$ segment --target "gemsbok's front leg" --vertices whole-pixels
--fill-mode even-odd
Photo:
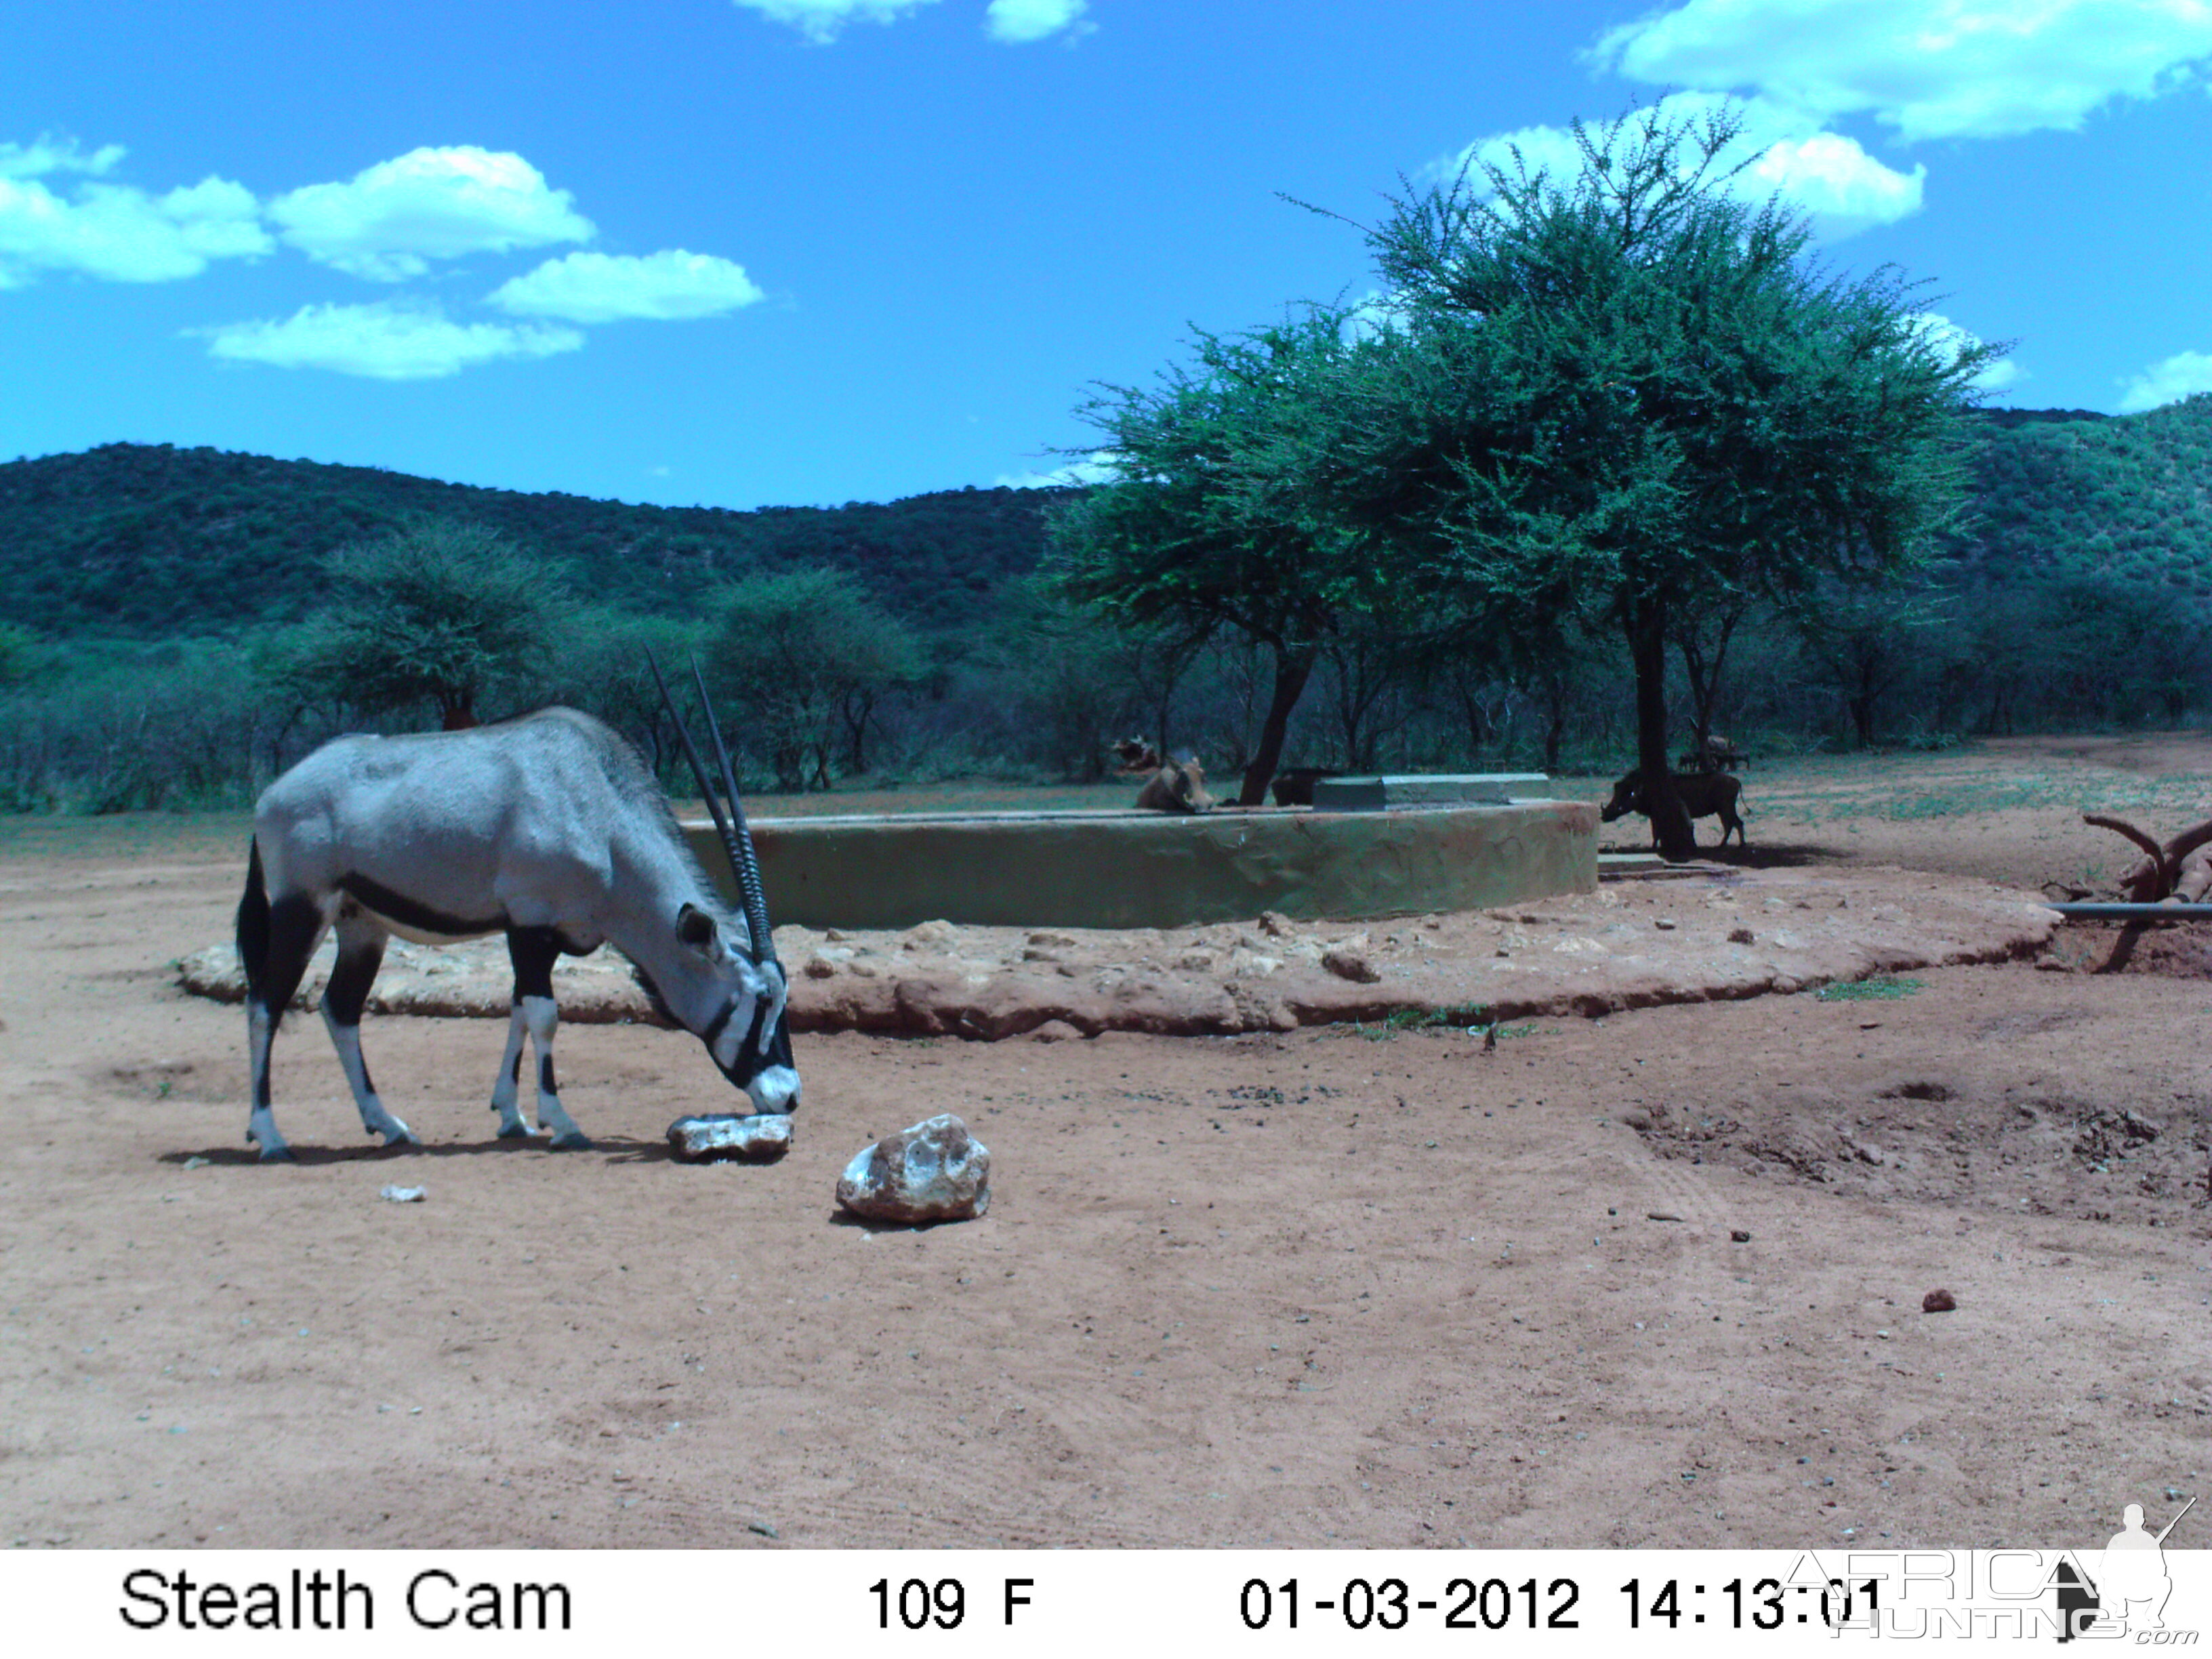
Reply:
[[[501,1118],[499,1139],[528,1139],[537,1133],[519,1106],[519,1078],[528,1028],[522,999],[518,990],[513,1001],[507,1039],[492,1092],[491,1108]]]
[[[375,1091],[361,1049],[359,1027],[368,995],[383,956],[387,936],[380,927],[361,917],[349,902],[342,909],[337,926],[337,957],[321,1002],[322,1015],[352,1091],[366,1133],[384,1135],[386,1145],[420,1145],[419,1137],[384,1107]]]
[[[531,1133],[520,1112],[518,1097],[522,1037],[526,1030],[534,1047],[537,1061],[537,1110],[539,1124],[551,1132],[550,1151],[588,1150],[592,1145],[567,1113],[559,1100],[552,1052],[558,1017],[550,981],[551,967],[562,949],[559,933],[550,927],[511,928],[507,934],[515,978],[508,1043],[495,1086],[492,1107],[501,1114],[501,1138]]]

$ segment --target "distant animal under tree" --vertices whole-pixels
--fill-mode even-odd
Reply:
[[[1708,733],[1701,749],[1695,749],[1681,757],[1679,763],[1683,772],[1709,772],[1734,769],[1748,763],[1750,757],[1730,739],[1720,733]]]
[[[1670,774],[1677,794],[1691,820],[1717,815],[1723,830],[1719,846],[1725,847],[1731,832],[1736,836],[1740,845],[1747,846],[1747,838],[1736,809],[1741,787],[1740,781],[1726,773]],[[1617,781],[1609,801],[1601,809],[1601,821],[1610,823],[1632,812],[1650,817],[1642,788],[1640,771],[1632,771]],[[1654,846],[1660,843],[1655,829]]]
[[[1117,775],[1124,776],[1145,775],[1158,770],[1162,766],[1162,757],[1157,747],[1139,738],[1133,738],[1121,740],[1114,744],[1111,750],[1118,761]]]
[[[1279,769],[1272,781],[1271,792],[1277,806],[1313,805],[1315,801],[1315,786],[1319,780],[1341,775],[1337,771],[1328,769],[1302,767]]]

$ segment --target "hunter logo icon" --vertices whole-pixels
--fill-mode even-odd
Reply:
[[[2162,1612],[2172,1589],[2161,1550],[2164,1541],[2197,1499],[2192,1496],[2155,1536],[2144,1528],[2142,1506],[2130,1503],[2123,1511],[2123,1529],[2108,1541],[2093,1581],[2086,1584],[2061,1582],[2058,1602],[2065,1627],[2058,1640],[2069,1641],[2100,1620],[2110,1621],[2114,1633],[2163,1631]],[[2072,1580],[2071,1572],[2061,1572],[2062,1580]]]

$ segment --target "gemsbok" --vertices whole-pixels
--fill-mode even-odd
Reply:
[[[420,1139],[380,1101],[361,1054],[359,1022],[389,936],[440,945],[504,931],[515,976],[507,1043],[491,1094],[502,1139],[533,1134],[517,1102],[525,1034],[536,1047],[538,1116],[556,1151],[590,1146],[558,1099],[551,1052],[557,1018],[550,973],[558,955],[584,955],[609,942],[629,959],[658,1011],[703,1041],[716,1065],[762,1114],[794,1111],[801,1096],[788,1034],[786,976],[775,952],[755,853],[712,704],[706,710],[731,813],[726,817],[656,662],[653,672],[739,883],[742,909],[731,912],[695,860],[646,762],[624,738],[591,715],[558,706],[465,731],[386,737],[355,734],[327,743],[274,782],[258,801],[236,938],[247,987],[251,1108],[246,1135],[267,1162],[292,1157],[272,1115],[269,1055],[277,1028],[324,934],[335,928],[337,954],[320,1006],[366,1130],[394,1146]]]

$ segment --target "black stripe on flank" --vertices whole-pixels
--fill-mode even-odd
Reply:
[[[507,919],[500,914],[483,921],[451,915],[392,890],[363,875],[351,872],[339,878],[337,885],[374,915],[404,927],[431,935],[453,939],[472,938],[504,929]]]

